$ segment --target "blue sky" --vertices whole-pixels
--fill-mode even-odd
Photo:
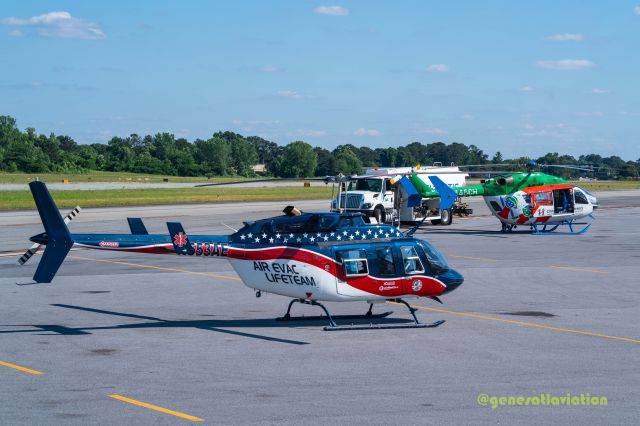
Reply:
[[[640,159],[640,1],[585,2],[581,1],[236,1],[55,1],[20,1],[3,1],[0,16],[0,113],[16,117],[20,128],[33,127],[43,133],[68,134],[81,143],[105,142],[112,137],[168,131],[191,140],[208,137],[217,130],[231,130],[247,135],[259,135],[282,144],[301,139],[330,149],[345,143],[375,147],[400,146],[414,141],[474,144],[492,155],[497,150],[508,156],[539,156],[551,151],[576,155],[594,153]]]

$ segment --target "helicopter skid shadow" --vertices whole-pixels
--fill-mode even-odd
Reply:
[[[144,320],[150,322],[106,326],[70,327],[54,324],[15,324],[2,326],[25,327],[33,327],[29,329],[17,330],[2,330],[0,334],[29,333],[40,335],[60,335],[64,336],[79,335],[88,335],[95,331],[103,330],[165,328],[193,328],[276,342],[297,345],[306,345],[308,342],[273,337],[227,329],[229,328],[292,328],[298,326],[327,326],[327,317],[293,318],[287,321],[278,321],[274,318],[262,319],[234,319],[228,320],[218,319],[196,320],[165,320],[160,318],[65,304],[52,304],[52,306],[83,311]],[[399,318],[386,318],[383,325],[401,325],[412,321],[407,319]],[[371,319],[351,319],[352,325],[363,325],[371,323]],[[37,333],[43,331],[48,333]]]
[[[307,345],[309,342],[274,337],[227,329],[231,328],[267,328],[284,326],[272,319],[223,320],[166,320],[159,318],[91,308],[64,304],[52,304],[52,306],[89,312],[146,320],[147,322],[106,326],[70,327],[53,324],[14,324],[8,326],[21,327],[34,327],[30,329],[18,330],[2,330],[0,334],[27,333],[34,333],[40,335],[60,335],[64,336],[75,335],[88,335],[95,331],[106,330],[177,328],[193,328],[268,341],[297,345]],[[44,331],[49,333],[37,333]]]

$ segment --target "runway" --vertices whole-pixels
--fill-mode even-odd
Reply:
[[[626,424],[637,424],[640,395],[640,330],[637,325],[640,300],[640,191],[597,193],[602,207],[590,231],[580,236],[534,236],[522,233],[503,234],[482,202],[473,202],[474,216],[455,220],[451,227],[426,226],[417,234],[443,251],[453,267],[465,276],[465,284],[443,298],[444,306],[422,299],[411,301],[419,308],[418,317],[426,323],[441,318],[447,322],[436,329],[375,330],[344,332],[322,332],[323,322],[275,322],[285,311],[288,299],[268,294],[259,298],[239,281],[226,259],[72,251],[52,285],[27,285],[37,265],[38,255],[22,268],[16,264],[17,256],[6,253],[0,259],[0,423],[9,425],[56,424],[174,424],[200,420],[213,424]],[[143,216],[150,232],[166,232],[166,220],[181,220],[187,232],[229,233],[244,221],[279,214],[285,202],[216,205],[86,209],[70,226],[72,232],[128,232],[125,216]],[[481,406],[478,395],[525,397],[569,394],[607,397],[607,406]],[[2,251],[24,250],[29,246],[28,237],[42,231],[37,212],[0,212]],[[335,314],[365,313],[365,303],[328,304]],[[386,321],[404,321],[411,318],[405,308],[390,303],[373,309],[395,311]],[[328,200],[295,202],[303,210],[327,210]],[[319,315],[317,308],[294,306],[296,314]]]

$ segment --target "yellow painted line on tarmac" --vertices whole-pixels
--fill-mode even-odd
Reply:
[[[109,395],[111,398],[135,405],[139,406],[160,412],[178,417],[192,421],[197,422],[205,421],[204,419],[183,413],[176,411],[170,410],[165,408],[150,404],[139,401],[116,394]]]
[[[151,265],[138,264],[134,263],[93,258],[76,256],[67,256],[73,259],[91,261],[136,267],[152,269],[156,269],[166,271],[186,273],[203,276],[219,278],[240,281],[239,277],[235,277],[223,275],[209,273],[194,271],[184,269],[163,267]]]
[[[35,375],[41,375],[45,373],[39,371],[20,366],[18,365],[0,361],[0,365],[14,369]]]
[[[450,254],[449,257],[464,259],[479,260],[484,261],[497,262],[498,260],[496,259],[480,257],[465,256],[459,255],[454,255]]]
[[[587,272],[601,274],[609,274],[607,273],[609,272],[600,270],[583,268],[572,267],[564,266],[559,266],[551,265],[551,268],[562,269],[581,272]]]
[[[416,305],[411,305],[415,308],[430,311],[455,315],[478,319],[480,319],[530,327],[577,334],[616,340],[636,343],[640,343],[640,340],[630,338],[615,336],[604,334],[558,327],[537,324],[519,321],[505,319],[470,313],[427,307]],[[399,304],[395,302],[386,302],[388,303]]]

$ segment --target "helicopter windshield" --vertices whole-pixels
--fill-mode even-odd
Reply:
[[[354,190],[374,192],[380,192],[382,188],[382,180],[375,178],[365,178],[361,179],[358,179],[354,182],[350,182],[348,190],[350,191]]]
[[[442,274],[450,269],[448,263],[442,254],[434,247],[427,242],[419,239],[418,243],[423,249],[429,261],[429,263],[433,271],[437,275]]]

